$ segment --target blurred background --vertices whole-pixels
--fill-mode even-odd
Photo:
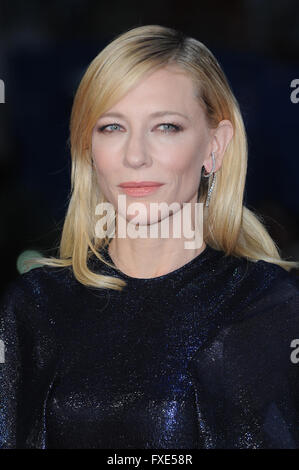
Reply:
[[[158,24],[176,28],[200,40],[210,48],[220,63],[239,102],[248,134],[249,156],[245,204],[261,214],[271,235],[279,245],[284,259],[299,260],[299,169],[298,146],[299,105],[291,101],[291,81],[299,78],[299,2],[294,0],[183,1],[173,0],[144,2],[115,0],[111,2],[99,0],[26,0],[0,0],[0,77],[5,83],[5,103],[0,104],[0,224],[2,289],[22,271],[22,262],[28,251],[37,251],[48,256],[54,254],[58,245],[70,189],[69,120],[73,98],[79,82],[90,62],[112,38],[128,29],[147,24]]]

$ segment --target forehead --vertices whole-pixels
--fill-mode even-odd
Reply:
[[[191,78],[187,71],[184,70],[178,66],[172,65],[168,65],[149,72],[144,75],[131,91],[136,91],[136,92],[150,88],[154,86],[157,90],[162,89],[169,88],[169,86],[177,86],[182,87],[186,89],[193,89],[193,84]]]
[[[198,112],[200,108],[199,102],[196,96],[196,92],[195,87],[190,75],[188,73],[176,66],[167,66],[146,74],[136,85],[132,87],[126,95],[110,109],[112,110],[129,111],[132,105],[135,109],[159,110],[161,108],[178,110],[186,112]]]

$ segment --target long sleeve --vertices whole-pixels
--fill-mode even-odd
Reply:
[[[4,360],[0,364],[0,448],[4,449],[15,448],[46,448],[46,438],[44,414],[44,406],[54,372],[55,356],[55,342],[50,341],[51,336],[40,328],[38,324],[46,324],[37,316],[43,314],[38,310],[39,305],[35,296],[33,286],[29,284],[30,275],[22,275],[16,281],[12,283],[1,300],[0,313],[0,336],[1,344],[4,348]]]
[[[7,292],[0,305],[0,338],[5,346],[5,362],[0,364],[0,448],[73,448],[130,449],[265,448],[299,448],[299,363],[292,362],[292,341],[299,338],[299,288],[297,279],[278,266],[262,261],[252,262],[234,257],[225,257],[222,252],[208,248],[197,257],[172,273],[151,279],[131,278],[95,260],[92,265],[95,272],[125,278],[127,285],[123,292],[104,289],[90,289],[78,282],[71,269],[39,267],[19,277]]]
[[[299,364],[291,360],[292,349],[291,344],[293,339],[299,339],[299,297],[296,279],[286,275],[284,280],[272,284],[270,289],[251,305],[240,316],[242,320],[223,329],[191,360],[190,369],[194,380],[199,424],[206,448],[299,448]]]

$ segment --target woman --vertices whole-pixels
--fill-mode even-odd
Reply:
[[[24,274],[13,283],[2,301],[0,337],[5,345],[5,360],[1,365],[1,421],[0,436],[2,448],[298,448],[299,444],[298,364],[294,340],[299,339],[298,280],[289,270],[298,263],[283,260],[258,216],[243,205],[247,158],[246,136],[238,104],[216,59],[203,44],[174,30],[159,26],[143,26],[129,31],[114,40],[89,65],[75,97],[71,118],[72,190],[58,257],[39,260],[43,265]],[[190,238],[183,229],[178,236],[154,236],[166,220],[171,229],[186,228],[189,222],[195,234],[202,233],[202,242],[186,245]],[[136,231],[152,229],[151,236],[136,238]],[[179,219],[183,207],[190,207],[189,218]],[[152,215],[150,208],[162,203],[160,210]],[[130,210],[121,205],[124,199]],[[125,236],[119,234],[125,226]]]

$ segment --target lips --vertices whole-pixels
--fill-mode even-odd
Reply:
[[[140,182],[131,182],[121,183],[119,186],[126,195],[133,197],[141,197],[150,195],[159,190],[159,188],[165,183],[161,183],[153,181],[142,181]]]
[[[119,184],[120,187],[125,188],[140,188],[151,187],[160,186],[164,184],[165,183],[161,183],[153,181],[142,181],[140,182],[131,182],[123,183]]]

